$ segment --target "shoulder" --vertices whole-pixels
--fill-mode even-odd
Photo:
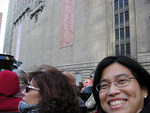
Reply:
[[[140,113],[148,113],[150,110],[150,101],[143,109]]]

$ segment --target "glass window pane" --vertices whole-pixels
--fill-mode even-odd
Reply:
[[[115,36],[116,40],[119,39],[119,30],[116,30],[115,32]]]
[[[115,15],[115,25],[119,24],[118,23],[118,15]]]
[[[127,44],[126,45],[126,54],[130,54],[130,43],[129,43]]]
[[[125,7],[126,6],[128,6],[128,0],[124,0]]]
[[[125,21],[129,21],[129,12],[127,10],[125,13]]]
[[[129,38],[130,34],[130,32],[129,27],[126,27],[126,38]]]
[[[119,45],[117,45],[115,49],[116,49],[116,55],[119,55]]]
[[[121,47],[121,55],[124,55],[124,44],[122,44]]]
[[[120,16],[120,23],[123,23],[124,19],[123,17],[123,13],[121,13]]]
[[[123,0],[120,0],[120,8],[124,7],[123,6]]]
[[[120,38],[123,39],[124,37],[124,29],[120,29]]]
[[[115,10],[119,9],[118,8],[118,0],[116,0],[114,4],[115,6]]]

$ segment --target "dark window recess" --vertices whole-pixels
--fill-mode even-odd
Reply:
[[[119,14],[115,15],[115,25],[119,24],[118,23],[118,15]]]
[[[114,2],[115,8],[116,11],[118,8],[118,0],[117,0]]]
[[[120,23],[123,23],[124,19],[123,14],[122,12],[120,15]]]
[[[122,44],[121,47],[121,55],[124,55],[124,44]]]
[[[124,29],[120,29],[120,38],[123,39],[124,37]]]
[[[125,21],[129,21],[129,12],[127,10],[125,13]]]
[[[128,0],[124,0],[125,7],[126,6],[128,6]]]
[[[127,44],[126,45],[126,54],[130,54],[130,43],[129,43]]]
[[[123,0],[120,0],[119,4],[120,8],[123,8]]]
[[[116,45],[116,49],[115,47],[116,51],[116,55],[119,55],[119,45]]]
[[[130,34],[130,32],[129,27],[126,27],[126,38],[129,38]]]
[[[119,39],[119,30],[115,30],[115,36],[116,40]]]

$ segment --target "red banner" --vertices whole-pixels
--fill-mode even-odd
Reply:
[[[60,48],[62,48],[68,46],[73,45],[74,28],[74,2],[76,1],[72,0],[62,0],[61,15],[61,19],[60,34]]]

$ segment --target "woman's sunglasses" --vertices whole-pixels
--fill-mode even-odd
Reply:
[[[38,88],[32,87],[34,86],[28,86],[27,84],[26,89],[27,94],[31,89],[39,91],[41,90]]]

